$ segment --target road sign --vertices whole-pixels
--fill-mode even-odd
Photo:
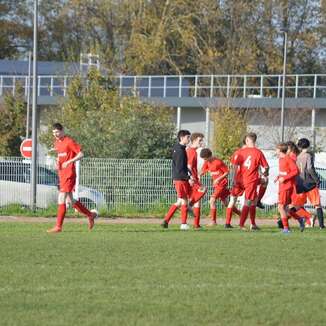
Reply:
[[[29,138],[22,141],[20,148],[21,155],[25,158],[31,158],[32,156],[32,139]]]

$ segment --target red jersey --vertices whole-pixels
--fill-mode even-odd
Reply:
[[[279,192],[281,192],[290,189],[295,186],[295,177],[299,174],[299,170],[295,162],[289,156],[285,156],[285,157],[279,159],[279,174],[278,178],[283,177],[285,182],[279,183]]]
[[[210,172],[213,182],[222,175],[228,172],[229,170],[228,168],[223,161],[217,158],[213,158],[211,161],[207,161],[203,164],[202,171],[201,173],[204,174],[208,172]],[[216,184],[215,182],[214,187],[227,185],[228,181],[226,176]]]
[[[238,154],[234,160],[234,164],[239,166],[239,170],[237,174],[237,180],[240,180],[243,185],[246,185],[255,182],[259,179],[259,167],[268,168],[268,164],[266,159],[262,151],[255,147],[246,147],[239,150]]]
[[[54,146],[55,149],[58,155],[57,161],[58,165],[58,169],[59,175],[70,176],[76,175],[75,174],[75,163],[69,164],[64,170],[61,165],[65,162],[70,160],[76,156],[81,150],[81,146],[77,143],[71,138],[67,136],[64,136],[63,138],[55,141]]]
[[[190,147],[189,146],[186,150],[187,156],[187,164],[190,170],[192,176],[195,182],[198,183],[199,181],[197,163],[198,163],[197,158],[197,152],[196,148]]]
[[[297,155],[295,153],[291,152],[287,155],[295,162],[296,162],[297,158]]]
[[[233,165],[235,165],[235,162],[239,154],[242,149],[243,148],[240,148],[236,150],[232,155],[230,159],[230,163]],[[239,173],[237,173],[241,170],[240,169],[239,167],[234,171],[235,177],[234,175],[234,179],[236,182],[237,184],[240,180],[239,179]]]

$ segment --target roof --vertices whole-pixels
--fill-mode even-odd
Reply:
[[[38,61],[38,75],[72,75],[76,74],[80,72],[80,68],[79,63],[56,62],[42,61]],[[0,60],[0,75],[28,75],[28,61],[14,60]]]

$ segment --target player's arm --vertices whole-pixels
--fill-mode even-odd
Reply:
[[[296,164],[293,160],[289,160],[288,163],[289,168],[290,170],[286,175],[282,176],[283,182],[288,180],[298,175],[299,174],[299,170]]]
[[[268,177],[269,175],[269,166],[264,154],[261,152],[262,155],[261,156],[260,164],[262,169],[262,172],[263,176]]]
[[[223,162],[220,168],[223,173],[219,177],[214,180],[213,185],[216,184],[217,184],[222,180],[227,177],[229,173],[229,169],[227,167]]]

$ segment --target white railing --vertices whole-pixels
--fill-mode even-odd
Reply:
[[[114,76],[110,78],[113,85],[119,89],[120,95],[138,95],[142,97],[224,97],[259,98],[280,98],[282,95],[282,75],[171,75],[161,76],[157,75],[147,76],[132,76],[123,75],[119,76]],[[286,75],[286,97],[295,98],[326,98],[326,74],[297,74],[297,75]],[[42,75],[38,77],[38,96],[66,96],[70,81],[72,80],[73,76]],[[9,93],[15,95],[18,85],[24,90],[26,97],[28,86],[28,76],[11,75],[2,75],[0,78],[0,96]]]

